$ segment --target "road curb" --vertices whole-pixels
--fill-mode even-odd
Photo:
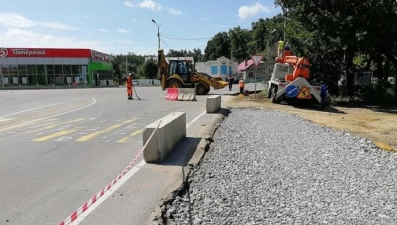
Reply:
[[[223,120],[228,116],[230,112],[230,108],[221,108],[218,112],[219,115],[216,115],[211,121],[204,135],[196,149],[194,155],[190,160],[187,165],[182,167],[182,179],[175,185],[176,189],[171,192],[167,197],[161,200],[157,204],[154,208],[145,225],[167,225],[167,210],[171,207],[173,202],[177,196],[180,196],[189,191],[189,181],[193,171],[196,167],[200,166],[211,146],[215,134]]]

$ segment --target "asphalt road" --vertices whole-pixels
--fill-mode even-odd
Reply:
[[[188,138],[184,144],[185,152],[173,156],[174,160],[162,165],[145,164],[141,155],[135,162],[132,169],[108,192],[82,215],[75,224],[144,224],[154,206],[182,174],[181,166],[186,163],[186,159],[180,160],[180,156],[189,157],[201,140],[202,130],[208,126],[215,115],[205,113],[205,96],[197,96],[197,102],[165,101],[165,92],[158,87],[135,87],[140,100],[127,100],[125,88],[68,89],[48,90],[0,90],[0,224],[59,224],[110,183],[131,163],[142,147],[142,129],[147,125],[172,112],[181,111],[186,113],[188,128]]]

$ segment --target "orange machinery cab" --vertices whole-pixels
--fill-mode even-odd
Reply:
[[[287,63],[291,65],[294,69],[292,74],[288,74],[284,77],[287,82],[291,82],[293,81],[299,77],[302,77],[308,80],[310,71],[309,69],[310,65],[308,59],[304,58],[300,58],[296,56],[292,56],[292,51],[288,50],[284,50],[282,58],[276,58],[276,61],[280,63]]]

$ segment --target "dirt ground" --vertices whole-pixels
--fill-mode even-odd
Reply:
[[[267,108],[279,111],[295,114],[314,122],[315,123],[328,126],[337,129],[345,131],[370,140],[382,149],[389,151],[397,152],[397,107],[391,108],[368,107],[362,108],[328,106],[324,111],[314,106],[309,106],[305,107],[301,106],[294,106],[283,104],[273,104],[266,98],[261,98],[258,94],[255,100],[254,94],[249,96],[237,96],[223,105],[227,107],[244,107]]]

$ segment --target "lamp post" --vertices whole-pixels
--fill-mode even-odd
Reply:
[[[271,52],[270,49],[270,41],[272,34],[277,30],[275,29],[273,30],[269,33],[268,39],[267,52],[267,53],[269,57]]]
[[[162,25],[158,25],[154,19],[150,20],[157,25],[158,31],[157,35],[158,37],[158,49],[160,49],[160,38],[159,27]]]

